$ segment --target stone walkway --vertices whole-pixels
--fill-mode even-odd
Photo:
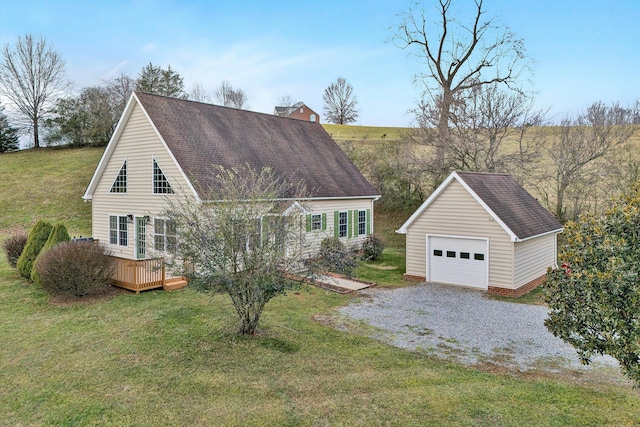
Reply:
[[[340,293],[347,293],[364,289],[374,286],[376,284],[359,281],[340,276],[321,275],[316,278],[316,282],[314,284],[320,287]]]

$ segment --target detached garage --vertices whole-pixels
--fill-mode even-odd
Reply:
[[[556,237],[563,229],[560,223],[508,174],[501,174],[466,172],[453,172],[402,226],[397,232],[406,235],[406,276],[417,280],[476,288],[507,296],[520,296],[543,283],[547,268],[556,266]]]

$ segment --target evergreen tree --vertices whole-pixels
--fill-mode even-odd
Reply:
[[[4,113],[4,106],[0,105],[0,153],[18,150],[19,148],[18,129],[11,126],[10,125],[7,117]]]
[[[167,69],[163,69],[159,66],[154,66],[151,62],[147,66],[143,67],[136,82],[136,90],[148,93],[170,97],[186,99],[188,96],[184,91],[184,87],[183,78],[169,65]]]
[[[19,274],[23,277],[29,279],[31,274],[32,269],[36,259],[49,237],[52,227],[50,223],[42,220],[39,220],[35,225],[31,231],[24,249],[17,262],[17,269]]]
[[[70,237],[66,228],[62,223],[56,223],[53,227],[46,242],[40,251],[33,265],[36,266],[38,262],[42,257],[44,253],[61,243],[68,242],[70,241]],[[40,282],[40,277],[37,272],[37,268],[32,268],[30,278],[34,283],[39,284]]]

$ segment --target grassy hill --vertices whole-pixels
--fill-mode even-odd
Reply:
[[[339,142],[351,140],[356,141],[388,141],[399,140],[404,132],[408,132],[409,128],[388,127],[360,126],[329,124],[323,124],[322,126],[333,139]]]
[[[2,180],[2,189],[0,193],[0,232],[13,228],[28,228],[39,219],[64,221],[72,235],[89,235],[91,231],[91,204],[83,202],[82,197],[100,158],[104,148],[82,148],[80,149],[50,149],[28,150],[0,154],[0,176]]]

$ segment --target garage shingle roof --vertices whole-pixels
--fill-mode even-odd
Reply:
[[[457,172],[457,174],[471,189],[520,240],[534,236],[562,229],[562,224],[548,211],[510,175],[506,174],[470,172]]]
[[[303,182],[310,198],[328,198],[377,197],[377,191],[364,177],[320,124],[214,105],[136,92],[137,98],[185,173],[196,186],[209,184],[213,165],[220,165],[226,168],[242,168],[247,165],[258,171],[265,167],[271,167],[277,175],[294,183]],[[207,194],[200,194],[205,199]]]

